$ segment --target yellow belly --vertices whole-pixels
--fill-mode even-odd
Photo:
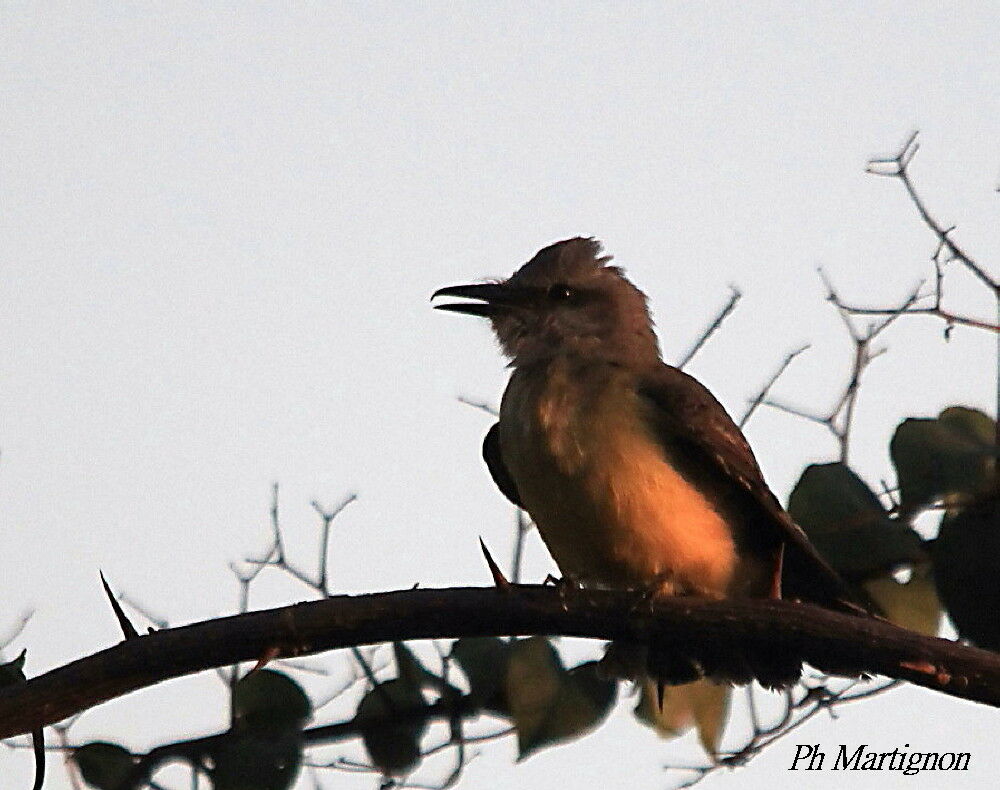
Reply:
[[[665,593],[689,593],[719,597],[729,594],[739,564],[730,527],[709,501],[672,467],[662,446],[645,425],[643,406],[625,376],[607,375],[607,370],[582,373],[565,368],[550,368],[543,377],[515,374],[505,394],[500,418],[502,454],[524,503],[561,571],[583,583],[645,588],[651,585]]]

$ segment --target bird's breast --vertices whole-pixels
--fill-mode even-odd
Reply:
[[[644,587],[654,584],[667,592],[687,592],[721,597],[729,591],[738,562],[730,527],[708,498],[677,471],[671,459],[676,450],[653,432],[646,402],[637,394],[626,372],[607,366],[574,369],[570,364],[553,364],[542,370],[516,370],[503,397],[500,418],[500,443],[503,457],[525,505],[562,572],[582,581],[604,585]]]

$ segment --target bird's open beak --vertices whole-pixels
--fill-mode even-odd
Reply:
[[[461,303],[447,303],[434,305],[435,309],[450,311],[483,317],[490,317],[496,314],[498,308],[513,303],[515,295],[512,289],[504,284],[492,283],[452,286],[437,290],[432,296],[432,300],[441,296],[448,296],[479,300],[475,302]]]

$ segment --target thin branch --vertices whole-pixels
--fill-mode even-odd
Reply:
[[[73,790],[83,790],[83,783],[78,766],[72,758],[72,753],[69,748],[68,737],[68,726],[53,726],[59,744],[59,748],[63,751],[63,763],[71,786]]]
[[[357,500],[357,493],[352,493],[347,496],[331,511],[326,511],[315,499],[310,504],[322,519],[322,527],[319,554],[319,564],[317,582],[317,586],[325,592],[328,590],[327,566],[330,530],[332,521],[350,504]]]
[[[284,548],[281,531],[279,517],[279,484],[275,482],[272,488],[272,499],[270,511],[276,560],[279,562],[284,562]]]
[[[937,317],[943,320],[948,324],[957,324],[994,332],[1000,332],[1000,325],[981,320],[959,315],[937,307],[911,308],[901,311],[896,308],[867,308],[841,303],[837,305],[852,315],[925,315]]]
[[[272,650],[287,658],[365,644],[421,639],[511,635],[557,635],[681,645],[695,662],[732,651],[777,650],[799,657],[821,671],[830,668],[887,675],[955,696],[1000,707],[1000,654],[914,633],[877,619],[842,614],[810,605],[781,600],[741,600],[711,601],[682,597],[658,601],[638,611],[629,593],[588,589],[570,598],[542,585],[518,585],[506,591],[493,588],[415,589],[359,596],[342,596],[216,619],[137,637],[18,685],[0,689],[0,738],[22,734],[108,700],[164,680],[233,663],[254,660]]]
[[[511,581],[515,584],[520,583],[525,539],[527,532],[532,528],[532,523],[527,517],[524,511],[520,508],[515,507],[515,537],[511,567]]]
[[[989,276],[983,267],[953,241],[950,234],[954,227],[945,228],[931,216],[923,201],[917,193],[909,176],[909,166],[919,147],[917,140],[919,132],[915,130],[896,154],[891,157],[870,160],[866,169],[870,174],[899,179],[903,184],[910,198],[922,220],[937,237],[940,245],[948,250],[950,257],[960,262],[1000,298],[1000,284]]]
[[[486,402],[472,400],[463,396],[458,396],[457,399],[459,402],[485,412],[494,417],[499,417],[499,412],[497,408]]]
[[[719,328],[724,321],[734,310],[743,294],[736,287],[730,285],[730,296],[727,302],[721,309],[688,351],[683,356],[676,366],[680,370],[689,362],[708,340]]]
[[[278,485],[274,484],[271,511],[271,522],[273,534],[272,544],[262,557],[248,557],[244,561],[255,568],[249,574],[243,574],[234,566],[230,566],[240,581],[245,598],[248,593],[249,585],[265,567],[274,567],[288,574],[321,596],[329,595],[327,560],[331,524],[349,504],[357,500],[357,494],[353,493],[346,496],[342,502],[329,512],[323,509],[315,499],[311,505],[321,517],[322,523],[316,576],[314,577],[290,562],[285,554],[282,530],[278,516]]]
[[[836,707],[875,696],[898,686],[898,681],[890,681],[856,693],[849,693],[858,686],[858,681],[852,681],[839,689],[832,689],[824,683],[817,686],[801,685],[801,694],[797,700],[792,689],[786,692],[782,714],[770,725],[764,726],[759,723],[753,700],[752,686],[747,686],[753,726],[751,737],[740,747],[712,763],[698,766],[667,766],[667,770],[694,772],[694,776],[676,786],[676,790],[693,787],[707,776],[722,768],[731,768],[745,765],[772,744],[796,730],[822,711],[832,712]]]
[[[773,386],[795,358],[809,348],[810,344],[805,344],[786,355],[786,356],[778,368],[754,398],[750,399],[749,406],[747,410],[738,422],[738,426],[743,429],[756,409],[762,404]]]
[[[854,413],[862,377],[872,361],[885,352],[885,348],[872,350],[872,342],[906,311],[920,296],[921,282],[884,321],[868,325],[864,330],[856,326],[842,304],[831,282],[823,270],[819,269],[819,273],[827,292],[827,300],[835,306],[854,345],[853,362],[847,383],[829,413],[815,414],[774,400],[762,399],[763,404],[823,425],[837,441],[840,447],[839,460],[846,463],[848,459]]]

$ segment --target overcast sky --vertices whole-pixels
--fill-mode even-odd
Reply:
[[[990,3],[245,3],[2,3],[0,10],[0,522],[6,548],[0,580],[0,633],[30,607],[36,614],[5,656],[27,647],[29,676],[116,643],[120,637],[96,574],[176,624],[232,612],[238,591],[227,564],[267,546],[270,485],[279,481],[290,548],[304,564],[313,560],[314,498],[329,506],[353,491],[360,497],[337,522],[331,565],[334,589],[345,592],[488,583],[476,538],[508,557],[513,514],[479,460],[479,445],[491,419],[456,396],[496,403],[507,376],[486,325],[431,310],[427,297],[440,286],[507,274],[545,244],[572,235],[596,235],[650,297],[667,361],[679,358],[737,284],[745,294],[738,310],[689,366],[736,415],[792,348],[812,343],[778,384],[775,395],[815,411],[829,407],[849,368],[851,348],[815,272],[821,265],[846,298],[881,306],[898,302],[925,275],[934,244],[897,182],[863,174],[866,158],[892,152],[915,127],[923,132],[912,174],[933,210],[993,272],[1000,245],[1000,54],[997,9]],[[987,334],[958,328],[945,344],[940,321],[912,317],[885,335],[891,351],[872,366],[859,403],[852,462],[873,486],[893,476],[885,448],[897,421],[957,403],[994,411],[996,345]],[[801,775],[787,773],[796,742],[972,752],[971,771],[947,777],[949,787],[983,787],[1000,772],[996,712],[921,690],[905,689],[812,722],[739,773],[711,776],[702,786],[772,788]],[[699,759],[693,746],[660,742],[622,711],[586,741],[544,752],[515,767],[512,742],[491,745],[467,768],[465,787],[667,787],[663,765]],[[224,688],[210,675],[170,683],[94,709],[71,730],[77,741],[100,736],[140,749],[225,726]],[[805,463],[832,459],[836,447],[821,427],[763,409],[747,430],[770,484],[784,500]],[[958,270],[948,277],[948,300],[960,311],[990,319],[991,300]],[[277,605],[307,596],[293,583],[263,580],[253,605]],[[345,660],[332,654],[311,661],[335,674],[303,681],[320,696],[340,682]],[[27,787],[31,760],[0,753],[5,786]],[[536,581],[555,568],[534,538],[525,571]],[[326,787],[373,787],[373,778],[335,774]],[[850,787],[896,786],[897,776],[853,776]],[[908,777],[909,788],[941,788],[941,776]],[[843,775],[810,777],[810,787],[842,787]],[[586,644],[566,646],[573,658],[599,652]],[[69,786],[53,762],[52,790]],[[183,788],[185,775],[173,771],[163,782]]]

